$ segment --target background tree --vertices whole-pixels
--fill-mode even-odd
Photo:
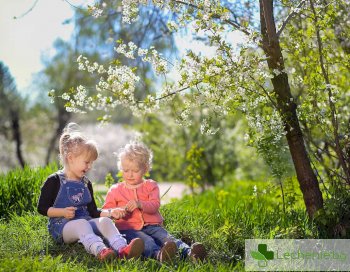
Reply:
[[[189,174],[186,168],[192,168],[190,157],[196,154],[201,150],[200,162],[196,170],[200,176],[196,183],[188,182],[197,187],[204,189],[207,185],[211,186],[216,185],[222,182],[231,182],[234,180],[255,180],[263,178],[267,178],[269,170],[262,161],[258,159],[254,148],[245,146],[244,138],[247,128],[247,124],[241,116],[227,116],[212,123],[215,129],[220,129],[218,133],[207,134],[201,133],[201,130],[206,129],[201,120],[207,117],[207,109],[199,107],[191,112],[190,116],[191,123],[181,127],[176,121],[177,117],[177,113],[176,109],[181,107],[182,101],[177,101],[170,106],[164,106],[156,113],[145,116],[137,123],[132,127],[141,133],[142,139],[152,150],[154,154],[154,161],[152,169],[152,177],[158,180],[168,180],[189,181]],[[287,164],[290,163],[287,157]]]
[[[8,68],[0,61],[0,133],[5,136],[5,138],[13,140],[15,142],[16,150],[16,155],[19,162],[22,167],[26,164],[22,153],[22,137],[20,121],[22,108],[23,108],[23,100],[18,93],[16,85],[14,80]]]
[[[133,73],[133,68],[117,63],[97,72],[84,56],[79,60],[80,68],[94,70],[101,78],[97,87],[99,94],[108,95],[110,105],[123,105],[130,108],[137,114],[158,111],[160,102],[172,102],[180,97],[186,97],[182,107],[177,109],[180,123],[189,122],[189,113],[198,106],[205,106],[209,114],[202,122],[206,128],[204,132],[212,133],[211,124],[214,120],[238,111],[244,112],[249,125],[249,139],[264,155],[265,159],[280,158],[275,154],[284,154],[285,147],[289,150],[304,199],[308,214],[312,217],[323,207],[323,199],[315,172],[321,164],[315,161],[312,167],[309,154],[313,149],[307,150],[304,143],[306,134],[312,140],[318,137],[325,138],[332,148],[332,155],[339,166],[335,171],[338,184],[342,184],[341,178],[348,182],[348,159],[345,152],[348,141],[341,140],[341,135],[346,135],[347,129],[342,116],[348,116],[346,104],[346,78],[348,58],[339,50],[340,46],[332,28],[341,8],[345,1],[334,1],[332,7],[326,3],[310,1],[283,1],[261,0],[257,3],[253,1],[245,1],[243,7],[240,1],[158,1],[153,4],[142,1],[131,1],[124,3],[123,14],[127,23],[134,23],[138,9],[144,5],[175,12],[177,16],[167,24],[174,30],[185,27],[201,37],[216,50],[215,56],[190,51],[178,61],[170,64],[153,48],[140,50],[134,43],[120,43],[116,51],[120,54],[131,59],[138,57],[151,64],[156,72],[165,78],[162,90],[146,96],[141,102],[135,94],[135,87],[141,79]],[[227,37],[234,29],[246,34],[246,41],[236,48]],[[304,48],[305,59],[298,63],[300,47]],[[92,104],[87,100],[79,101],[82,108],[89,108]],[[307,86],[301,93],[296,84]],[[323,128],[314,130],[315,124],[321,124]],[[288,44],[294,44],[293,50],[289,49]],[[175,75],[174,70],[177,76],[171,80],[169,75]],[[118,74],[124,74],[125,78],[118,78]],[[107,110],[112,108],[107,105],[103,105]]]
[[[45,68],[41,73],[42,77],[41,88],[46,89],[52,89],[54,88],[62,93],[73,84],[74,84],[79,77],[79,73],[76,73],[71,64],[75,56],[75,52],[71,45],[61,40],[56,40],[54,47],[57,53],[51,58],[44,61]],[[54,129],[49,142],[46,155],[45,164],[49,163],[53,153],[56,149],[58,137],[66,125],[70,120],[72,116],[71,112],[66,111],[64,105],[66,104],[61,100],[54,101],[55,113],[51,113],[51,119],[52,123],[57,124]]]
[[[152,44],[169,56],[176,48],[173,46],[171,33],[164,22],[164,18],[158,14],[159,10],[153,8],[143,9],[140,22],[136,27],[121,24],[122,18],[122,14],[118,7],[118,1],[103,1],[96,2],[96,6],[90,7],[90,11],[83,9],[79,7],[75,7],[75,13],[73,19],[69,19],[64,23],[74,23],[74,32],[70,42],[65,42],[61,40],[56,41],[54,47],[56,51],[55,56],[44,59],[44,63],[45,67],[41,74],[42,79],[41,88],[45,90],[50,89],[56,89],[56,95],[61,95],[68,89],[78,83],[89,87],[85,90],[90,93],[89,89],[94,87],[99,79],[92,74],[76,73],[75,66],[71,64],[82,54],[89,57],[91,62],[107,63],[116,54],[114,49],[116,39],[134,40],[140,46],[147,47]],[[57,145],[57,140],[62,130],[74,115],[73,114],[74,104],[71,105],[63,100],[54,101],[55,113],[52,119],[56,125],[49,144],[45,162],[48,163],[52,158],[53,151]],[[150,87],[154,85],[152,79],[153,75],[150,66],[136,59],[132,60],[125,58],[121,60],[124,64],[135,65],[139,74],[146,79],[144,83],[137,87],[141,90],[137,92],[141,100],[143,93],[148,93]],[[91,122],[95,118],[104,121],[112,119],[113,121],[131,123],[131,115],[128,111],[116,109],[113,113],[106,114],[100,111],[95,114],[90,114],[84,119]],[[106,12],[97,18],[88,15],[97,11],[95,8],[103,4]],[[99,97],[94,96],[94,100],[99,101]],[[70,108],[69,112],[65,110],[65,106]],[[112,6],[117,8],[112,10]],[[160,39],[163,35],[164,39]]]
[[[286,37],[290,36],[294,39],[283,38],[282,42],[289,56],[287,63],[293,69],[290,77],[295,99],[302,108],[299,112],[307,146],[315,160],[314,164],[319,173],[323,173],[327,179],[331,180],[344,189],[344,184],[349,182],[348,174],[349,164],[349,157],[347,153],[348,140],[348,96],[346,91],[349,87],[348,81],[349,71],[347,67],[348,57],[343,43],[346,39],[347,32],[343,22],[346,18],[339,9],[346,10],[343,1],[337,1],[337,5],[331,6],[327,5],[310,8],[308,13],[298,15],[285,30]],[[339,29],[345,30],[339,34]]]
[[[323,207],[323,200],[316,176],[311,166],[310,160],[304,144],[304,138],[300,126],[296,110],[297,106],[294,101],[288,80],[288,76],[285,70],[285,65],[280,44],[275,22],[273,6],[273,1],[269,0],[260,0],[260,16],[262,40],[262,46],[267,59],[267,63],[270,70],[273,74],[271,80],[273,87],[273,91],[276,98],[276,105],[283,122],[286,133],[286,137],[295,168],[297,176],[304,199],[306,207],[310,216],[312,216],[318,210]]]

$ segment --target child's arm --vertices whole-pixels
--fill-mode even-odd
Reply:
[[[92,199],[92,200],[88,205],[88,209],[89,213],[93,218],[102,217],[113,217],[117,219],[123,217],[124,217],[126,212],[121,209],[121,213],[117,211],[115,212],[113,211],[117,209],[98,209],[94,198],[93,188],[91,182],[89,182],[88,185]],[[102,207],[104,208],[106,204]],[[117,208],[118,210],[121,208]]]
[[[140,201],[136,200],[130,200],[127,204],[125,208],[125,210],[128,210],[126,211],[131,212],[138,208],[139,209],[143,208],[141,206],[141,205]]]
[[[115,187],[111,187],[107,193],[104,204],[102,208],[103,208],[101,215],[102,216],[106,216],[111,217],[117,219],[123,218],[126,214],[126,212],[125,207],[118,207],[118,204],[116,200],[116,189]]]
[[[67,219],[73,219],[75,216],[75,210],[78,208],[74,207],[58,208],[50,207],[47,212],[47,216],[50,217],[63,217]]]
[[[148,180],[146,184],[146,188],[145,188],[148,192],[148,200],[139,200],[138,202],[141,210],[142,209],[144,213],[145,212],[150,214],[158,212],[160,207],[160,195],[159,188],[156,182],[154,181]]]
[[[108,213],[108,217],[111,217],[115,219],[120,219],[124,217],[125,217],[125,216],[127,212],[125,208],[114,208],[112,209],[108,209],[106,212]]]
[[[53,206],[54,203],[58,193],[60,187],[60,183],[59,178],[57,174],[52,174],[54,175],[49,176],[43,185],[41,189],[41,193],[39,198],[38,203],[37,209],[39,213],[45,216],[48,216],[48,212],[49,208]]]
[[[111,187],[108,191],[106,195],[105,201],[102,207],[104,209],[108,209],[115,208],[117,207],[116,194],[117,196],[116,189],[117,188]]]
[[[45,216],[52,217],[64,217],[68,219],[74,218],[76,207],[57,208],[53,208],[54,203],[56,199],[60,186],[59,177],[55,174],[48,177],[41,189],[41,193],[39,198],[38,205],[37,209],[39,213]]]

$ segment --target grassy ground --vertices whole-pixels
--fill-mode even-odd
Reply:
[[[219,186],[201,195],[193,196],[187,196],[180,200],[173,201],[163,206],[162,211],[166,227],[173,235],[190,243],[197,241],[203,242],[209,252],[208,260],[204,263],[196,264],[188,260],[183,261],[178,259],[173,263],[165,265],[153,260],[137,260],[125,261],[115,260],[105,263],[97,261],[93,256],[87,254],[81,244],[65,245],[58,245],[53,242],[46,229],[47,218],[39,215],[35,212],[27,212],[20,215],[14,214],[7,219],[0,220],[0,271],[244,271],[244,239],[251,238],[310,238],[318,235],[308,222],[302,203],[294,199],[295,193],[284,196],[289,203],[284,210],[278,187],[264,182],[257,183],[239,181],[225,186]],[[96,195],[97,202],[103,201],[103,195]]]

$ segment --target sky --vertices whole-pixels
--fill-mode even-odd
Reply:
[[[52,48],[53,42],[59,37],[65,40],[68,40],[73,30],[73,24],[63,24],[64,21],[72,17],[74,12],[72,7],[66,2],[62,0],[38,0],[33,9],[29,11],[37,0],[0,0],[0,35],[1,39],[0,46],[0,59],[9,69],[17,84],[17,88],[21,92],[30,85],[33,73],[40,71],[43,67],[41,60],[41,56],[49,52]],[[83,1],[76,1],[72,0],[71,3],[78,4]],[[13,18],[18,16],[18,20]]]
[[[73,24],[64,24],[65,20],[72,18],[74,13],[74,9],[69,3],[75,6],[87,5],[88,4],[92,5],[94,1],[70,0],[68,4],[65,0],[0,0],[0,35],[1,39],[0,46],[0,59],[9,69],[16,82],[18,91],[24,94],[28,94],[32,80],[32,76],[44,68],[41,60],[43,55],[51,55],[54,41],[58,38],[68,40],[72,34],[73,28]],[[207,54],[215,54],[213,48],[207,48],[202,44],[187,37],[177,39],[177,46],[180,47],[180,52],[186,49],[191,49],[197,52],[201,51]],[[242,41],[236,33],[231,33],[230,40]]]

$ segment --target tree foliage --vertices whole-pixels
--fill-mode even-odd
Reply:
[[[197,170],[200,174],[201,178],[197,185],[203,188],[207,185],[214,185],[222,181],[228,181],[236,176],[243,178],[254,179],[264,171],[255,171],[251,169],[255,167],[247,161],[242,155],[240,144],[243,140],[245,127],[239,119],[239,117],[223,118],[222,120],[216,120],[215,127],[220,129],[220,133],[213,134],[209,135],[201,133],[202,119],[206,117],[206,107],[200,108],[191,113],[191,124],[186,126],[181,126],[175,121],[177,114],[175,109],[181,105],[182,101],[177,101],[174,106],[161,108],[161,114],[152,114],[140,119],[138,123],[134,127],[142,134],[142,139],[153,151],[155,155],[152,170],[152,176],[157,180],[188,180],[188,171],[184,170],[191,164],[189,153],[196,154],[196,149],[201,150],[201,158]],[[196,146],[195,150],[191,152],[194,146]]]
[[[75,98],[84,99],[87,95],[92,97],[92,101],[101,101],[102,98],[93,94],[91,90],[99,80],[99,76],[92,73],[88,73],[76,72],[74,61],[82,54],[88,57],[93,65],[99,63],[108,64],[115,53],[114,49],[115,45],[115,41],[119,39],[136,40],[139,46],[149,46],[150,43],[155,44],[159,50],[170,56],[172,38],[165,24],[161,21],[164,19],[156,14],[157,10],[151,9],[144,9],[140,16],[145,19],[140,21],[134,28],[120,23],[122,19],[122,13],[118,11],[119,7],[118,1],[109,0],[111,1],[103,1],[103,5],[106,11],[102,16],[96,16],[98,13],[94,7],[89,7],[89,11],[76,6],[74,17],[65,21],[65,23],[74,23],[74,32],[70,41],[67,42],[57,39],[54,44],[55,54],[47,57],[43,60],[45,67],[40,74],[40,88],[47,90],[55,90],[55,95],[63,98],[63,100],[53,100],[54,106],[54,110],[50,116],[55,125],[48,147],[46,158],[46,164],[50,162],[53,154],[57,153],[56,147],[58,137],[66,124],[74,116],[72,112],[75,106],[75,102],[64,100],[67,96],[63,94],[78,82],[80,85],[79,89],[85,91],[86,95],[81,93]],[[125,59],[121,59],[121,63],[128,65],[135,65],[140,76],[150,79],[138,87],[142,91],[136,91],[141,99],[145,91],[147,93],[149,88],[153,86],[152,73],[149,66],[136,60]],[[130,112],[117,109],[112,113],[107,114],[100,111],[104,109],[99,106],[97,114],[91,114],[85,118],[91,121],[94,117],[101,121],[112,120],[122,122],[128,122],[131,118]],[[166,39],[161,39],[157,36],[165,34]],[[73,89],[68,94],[73,94]],[[95,16],[87,16],[91,13]]]
[[[316,174],[323,179],[322,170],[339,185],[350,184],[348,145],[348,89],[349,55],[346,50],[347,35],[338,30],[346,28],[340,16],[350,7],[346,1],[336,0],[330,5],[324,1],[274,1],[270,0],[250,1],[212,1],[205,0],[185,1],[153,1],[122,1],[122,20],[129,25],[137,22],[139,11],[144,6],[175,14],[167,23],[170,30],[179,31],[184,28],[201,36],[209,46],[215,49],[215,55],[211,56],[202,52],[189,51],[177,61],[169,61],[153,47],[143,48],[133,41],[120,41],[115,50],[119,54],[114,61],[107,65],[93,64],[85,55],[78,58],[79,69],[97,74],[100,78],[96,88],[96,96],[88,96],[85,89],[77,88],[65,97],[77,112],[87,109],[102,108],[109,111],[121,105],[130,108],[136,115],[159,111],[161,102],[173,103],[180,97],[184,102],[177,110],[179,123],[188,123],[192,112],[199,106],[206,108],[206,118],[201,119],[203,132],[210,134],[215,131],[215,120],[236,112],[244,113],[249,125],[249,142],[253,144],[274,169],[275,175],[280,177],[285,171],[284,166],[279,163],[289,150],[309,215],[313,217],[324,205]],[[145,63],[152,66],[156,74],[165,79],[158,90],[140,97],[135,93],[136,87],[143,78],[136,74],[136,67],[123,65],[119,58],[140,59]],[[245,34],[245,41],[236,47],[227,37],[232,31],[239,31]],[[94,12],[104,13],[103,6],[94,6]]]
[[[22,167],[26,164],[22,152],[22,137],[20,125],[20,120],[21,112],[24,108],[23,104],[25,103],[17,91],[17,88],[14,79],[11,74],[8,68],[0,61],[0,134],[4,136],[5,138],[15,142],[16,148],[16,155],[19,162]]]

